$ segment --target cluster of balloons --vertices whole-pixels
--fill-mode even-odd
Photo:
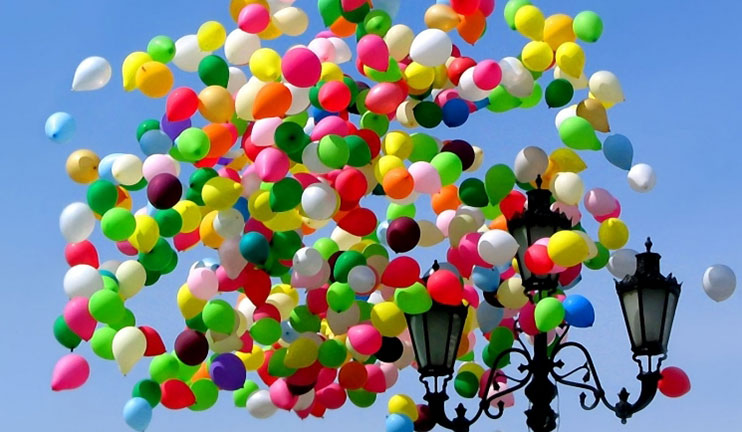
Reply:
[[[67,205],[59,218],[69,267],[63,285],[69,301],[54,324],[54,337],[70,351],[86,340],[98,357],[115,361],[124,375],[147,356],[150,374],[135,385],[123,412],[126,423],[142,432],[151,421],[153,408],[207,410],[226,392],[255,418],[267,418],[279,409],[318,417],[348,402],[365,408],[396,383],[398,370],[416,365],[404,314],[424,314],[435,303],[468,306],[454,386],[459,395],[469,398],[508,387],[507,379],[496,371],[508,365],[508,357],[495,361],[519,336],[546,333],[552,341],[569,327],[592,326],[596,315],[588,298],[567,292],[580,281],[583,269],[607,269],[618,279],[636,272],[636,251],[625,248],[630,238],[619,201],[604,188],[587,188],[579,174],[587,168],[578,151],[602,149],[608,162],[627,172],[630,186],[641,193],[652,189],[656,178],[650,165],[633,163],[633,148],[626,136],[615,134],[599,140],[597,133],[609,133],[607,110],[624,99],[617,77],[607,70],[585,75],[585,55],[578,41],[591,44],[600,38],[604,24],[594,12],[547,17],[527,0],[509,0],[503,9],[506,23],[529,39],[517,58],[474,60],[453,43],[451,30],[470,45],[481,39],[495,6],[493,0],[453,0],[432,5],[425,14],[427,29],[417,33],[393,20],[399,0],[318,0],[318,7],[326,28],[305,45],[296,45],[281,54],[263,44],[282,35],[299,36],[308,28],[307,14],[287,0],[231,0],[230,11],[236,27],[230,33],[217,21],[206,22],[193,34],[176,39],[155,36],[144,50],[128,54],[121,68],[123,89],[163,100],[163,115],[141,121],[135,132],[139,150],[100,156],[88,149],[72,151],[65,164],[70,179],[87,187],[85,200]],[[562,146],[549,152],[538,146],[523,147],[512,165],[495,164],[476,177],[483,164],[483,149],[461,139],[440,140],[425,131],[439,125],[456,128],[482,107],[498,113],[538,105],[543,95],[549,107],[561,108],[555,119]],[[519,244],[507,230],[507,222],[527,208],[525,192],[541,185],[553,193],[552,209],[565,213],[572,227],[536,241],[524,253],[522,265],[535,275],[558,274],[558,293],[529,301],[514,258]],[[179,253],[200,246],[214,253],[192,265],[175,299],[186,328],[167,344],[154,328],[139,324],[127,301],[178,267]],[[433,426],[428,408],[401,394],[389,399],[388,432],[426,431]],[[85,358],[70,353],[57,361],[52,380],[53,391],[83,386],[91,371]],[[96,56],[81,63],[72,86],[79,91],[101,88],[111,76],[109,64]],[[717,265],[704,275],[704,288],[716,301],[728,297],[734,288],[734,274]],[[446,262],[422,279],[420,264],[407,252],[445,243]],[[56,142],[71,140],[75,120],[59,112],[48,119],[45,133]],[[97,226],[124,258],[102,262],[90,238]],[[690,387],[670,372],[660,384],[666,394],[677,397]],[[174,68],[199,75],[200,87],[175,86]],[[419,218],[416,204],[429,199],[435,220]],[[372,195],[387,200],[386,214],[367,207]],[[590,234],[581,221],[586,211],[599,227]],[[554,76],[543,92],[537,79],[551,68]],[[358,80],[340,67],[354,61]],[[484,350],[476,351],[476,332],[485,336]],[[588,88],[588,95],[575,99],[576,92]],[[330,235],[314,234],[329,225]]]

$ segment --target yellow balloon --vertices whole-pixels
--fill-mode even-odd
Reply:
[[[263,349],[258,345],[254,343],[253,348],[251,353],[245,353],[238,351],[234,352],[242,361],[245,366],[246,370],[250,371],[254,371],[260,368],[264,362],[265,358],[265,354]]]
[[[402,24],[398,24],[391,27],[384,36],[384,40],[389,49],[390,57],[394,58],[397,62],[403,60],[409,53],[410,48],[415,36],[415,35],[411,28]]]
[[[256,35],[261,39],[266,40],[272,40],[281,37],[282,33],[279,27],[275,24],[275,19],[271,18],[268,27],[261,32]]]
[[[402,333],[407,328],[404,314],[394,302],[386,301],[374,305],[371,311],[371,321],[374,327],[385,337],[395,337]]]
[[[281,57],[275,50],[268,48],[260,48],[254,52],[249,61],[249,67],[251,72],[255,77],[264,82],[271,82],[277,80],[281,75]]]
[[[198,205],[191,201],[187,200],[181,200],[172,208],[181,215],[182,222],[181,233],[188,233],[192,232],[199,227],[202,217],[201,212]]]
[[[201,241],[205,246],[216,249],[220,247],[224,240],[216,231],[213,226],[214,219],[215,219],[219,212],[214,210],[205,215],[201,222],[199,230],[199,234]]]
[[[418,411],[415,402],[409,396],[402,394],[398,394],[391,397],[388,402],[388,412],[391,414],[403,414],[410,418],[414,423],[418,418]]]
[[[160,98],[166,96],[172,87],[174,82],[174,76],[168,66],[162,63],[154,61],[150,61],[141,65],[137,71],[136,76],[136,87],[145,95],[152,98]]]
[[[274,213],[272,217],[266,221],[263,222],[266,227],[274,231],[292,231],[301,228],[303,221],[298,209],[293,209],[285,212]]]
[[[273,18],[271,21],[281,32],[290,36],[298,36],[302,34],[307,30],[309,22],[307,14],[301,9],[292,6],[284,8],[273,14]]]
[[[264,223],[274,217],[275,213],[271,210],[269,198],[270,194],[269,191],[259,190],[250,196],[248,200],[248,209],[251,216],[257,220]]]
[[[402,160],[398,156],[392,155],[384,155],[377,159],[373,162],[374,174],[377,183],[381,183],[385,175],[391,170],[395,168],[403,168],[404,164]]]
[[[318,346],[314,340],[306,337],[299,337],[289,345],[284,360],[284,365],[287,367],[297,369],[307,367],[311,365],[316,361],[318,354]]]
[[[235,111],[234,101],[231,95],[227,89],[221,86],[213,85],[205,88],[199,93],[198,98],[199,102],[198,107],[200,113],[205,119],[213,123],[225,123],[230,121]]]
[[[128,240],[134,248],[141,252],[145,253],[150,252],[157,242],[160,236],[159,227],[155,219],[147,215],[136,215],[135,220],[136,224],[134,233],[130,236]]]
[[[186,284],[183,284],[178,291],[177,296],[177,304],[183,318],[187,320],[196,317],[203,309],[207,302],[208,301],[194,297]]]
[[[241,184],[229,178],[217,176],[210,179],[204,184],[201,194],[205,205],[213,209],[222,210],[232,207],[240,197],[242,192],[242,188]]]
[[[342,81],[344,77],[343,71],[337,64],[330,62],[324,62],[321,66],[321,74],[320,81]]]
[[[576,40],[576,36],[573,30],[573,21],[570,16],[563,14],[555,14],[546,18],[544,25],[543,38],[545,42],[549,44],[552,50],[556,51],[561,44],[567,42],[573,42]]]
[[[478,364],[474,362],[467,362],[462,364],[458,370],[458,373],[469,372],[473,373],[478,379],[482,379],[481,378],[485,372],[484,368]]]
[[[585,64],[585,54],[582,48],[575,42],[567,42],[560,45],[556,52],[556,62],[557,64],[563,72],[575,78],[579,78],[582,74]]]
[[[498,288],[496,295],[497,300],[504,306],[510,309],[518,309],[524,306],[529,301],[527,296],[525,294],[521,279],[516,277],[512,277],[502,282]]]
[[[142,65],[153,60],[147,52],[136,51],[129,54],[122,63],[122,76],[123,86],[126,91],[133,91],[136,87],[136,78],[137,72]]]
[[[216,21],[208,21],[201,25],[197,33],[197,37],[199,48],[203,51],[210,52],[219,49],[225,42],[227,35],[226,31],[223,25]]]
[[[85,184],[91,183],[98,179],[98,166],[100,159],[97,154],[90,150],[86,149],[79,149],[71,153],[68,157],[66,163],[66,171],[69,177],[75,182]]]
[[[442,89],[447,87],[451,87],[453,86],[449,79],[447,71],[447,66],[445,64],[434,67],[435,74],[435,78],[433,83],[433,87],[437,89]]]
[[[552,64],[554,56],[552,49],[547,42],[539,41],[531,41],[523,47],[521,55],[523,65],[530,70],[540,72],[547,70]]]
[[[585,163],[574,150],[567,148],[561,148],[552,152],[549,157],[550,163],[550,167],[546,170],[548,171],[553,168],[557,172],[569,172],[578,173],[583,171],[588,167]]]
[[[290,297],[293,303],[292,308],[298,305],[299,300],[299,295],[298,291],[289,284],[277,284],[271,288],[270,294],[284,294]]]
[[[459,14],[448,5],[442,4],[434,4],[427,9],[424,15],[424,20],[427,27],[432,28],[439,29],[445,32],[455,29],[459,25],[460,21]]]
[[[540,9],[532,5],[524,5],[517,10],[514,19],[516,30],[525,36],[533,40],[543,40],[545,20],[544,16]]]
[[[547,251],[549,256],[555,264],[564,267],[572,267],[584,261],[589,255],[589,249],[587,244],[583,238],[575,232],[570,230],[557,231],[558,232],[551,236],[547,247]]]
[[[422,65],[416,62],[412,62],[404,70],[403,74],[408,85],[414,89],[427,89],[433,84],[435,77],[435,70],[434,68]]]
[[[629,237],[629,230],[623,221],[617,218],[609,218],[602,222],[599,228],[598,236],[600,243],[608,249],[614,250],[624,247],[628,241]]]
[[[409,135],[403,131],[390,131],[384,138],[382,144],[382,148],[385,154],[396,156],[401,159],[405,159],[409,157],[413,149],[413,142]]]

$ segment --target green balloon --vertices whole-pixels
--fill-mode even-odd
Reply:
[[[172,146],[169,151],[168,154],[172,157],[177,161],[182,162],[188,162],[185,157],[184,157],[180,151],[177,146]]]
[[[329,308],[336,312],[340,313],[349,309],[353,304],[355,300],[355,293],[347,283],[337,282],[333,282],[327,290],[326,297]]]
[[[337,19],[341,17],[343,12],[340,1],[334,0],[318,0],[317,5],[318,10],[323,20],[324,26],[327,27],[331,26]]]
[[[463,204],[474,207],[478,207],[481,208],[487,206],[489,203],[485,189],[484,183],[480,180],[476,178],[470,178],[463,181],[459,187],[459,192],[458,190],[459,197]]]
[[[415,119],[420,126],[426,128],[433,128],[439,125],[443,118],[443,112],[441,107],[436,103],[429,101],[422,101],[413,108],[413,114]]]
[[[349,152],[349,156],[347,164],[354,167],[361,167],[369,164],[371,160],[371,151],[366,141],[358,135],[349,135],[345,137]]]
[[[474,352],[472,351],[470,351],[460,357],[457,358],[457,360],[465,362],[470,361],[474,361]]]
[[[297,124],[303,128],[307,124],[309,117],[308,111],[303,111],[293,115],[289,115],[284,118],[284,122],[292,122]]]
[[[461,159],[453,152],[444,151],[439,153],[433,157],[430,163],[438,172],[440,176],[442,185],[445,186],[453,184],[459,178],[463,171],[463,167]]]
[[[237,128],[238,136],[240,136],[244,135],[245,131],[246,131],[249,124],[247,120],[239,118],[236,113],[234,113],[230,122]]]
[[[167,267],[171,259],[171,254],[172,250],[169,243],[163,238],[159,238],[151,251],[146,253],[139,253],[138,257],[138,261],[147,269],[160,272]]]
[[[254,382],[250,380],[246,380],[244,387],[233,392],[233,399],[235,407],[244,408],[246,405],[247,400],[253,393],[259,389],[258,385]]]
[[[347,356],[347,347],[341,342],[334,339],[329,339],[321,343],[318,352],[318,359],[321,365],[330,368],[338,368],[344,363]]]
[[[177,150],[185,162],[195,162],[204,158],[208,153],[210,149],[210,139],[202,129],[195,127],[190,127],[181,132],[181,134],[176,138],[175,142]]]
[[[327,237],[322,237],[315,241],[312,247],[320,253],[324,260],[328,260],[333,254],[339,251],[339,247],[331,238]]]
[[[94,182],[88,187],[87,194],[87,202],[90,208],[97,214],[102,215],[115,206],[118,200],[119,195],[117,187],[112,183],[106,180],[100,179]]]
[[[498,85],[488,96],[489,103],[487,107],[490,111],[500,113],[505,112],[518,107],[523,103],[521,99],[510,94],[503,85]]]
[[[281,212],[290,210],[298,206],[301,201],[301,199],[303,188],[299,181],[291,177],[286,177],[273,184],[270,191],[269,198],[270,209],[275,212]]]
[[[192,365],[187,365],[179,360],[176,355],[172,354],[176,359],[178,363],[178,373],[176,378],[182,381],[186,382],[190,381],[194,374],[198,371],[201,366],[200,364],[195,365],[191,366]]]
[[[355,405],[361,408],[366,408],[372,406],[376,400],[377,394],[361,389],[356,390],[348,390],[348,397],[351,402]]]
[[[169,36],[159,35],[151,39],[147,47],[147,52],[153,60],[163,63],[168,63],[175,57],[175,45],[173,41]]]
[[[520,108],[526,109],[531,108],[535,106],[540,102],[543,95],[543,91],[540,85],[535,81],[532,93],[527,97],[521,99],[521,103]]]
[[[290,315],[289,321],[292,328],[298,332],[302,333],[307,332],[315,333],[321,330],[321,318],[313,314],[306,305],[295,306]]]
[[[352,100],[356,103],[353,105],[352,103],[349,109],[349,113],[354,111],[358,113],[361,117],[369,111],[365,104],[365,100],[370,90],[371,89],[364,89],[359,91],[355,98]],[[362,128],[363,126],[361,122]]]
[[[262,345],[271,345],[280,339],[282,333],[281,324],[273,318],[261,318],[251,326],[249,332],[254,341]]]
[[[356,300],[355,302],[359,309],[359,322],[369,321],[371,318],[371,313],[374,305],[363,300]]]
[[[279,259],[288,260],[292,259],[295,254],[302,246],[302,237],[295,231],[278,231],[280,232],[275,232],[271,241],[271,255],[275,255]]]
[[[94,334],[90,341],[90,345],[93,352],[98,356],[106,360],[114,360],[112,348],[113,338],[118,331],[110,327],[102,327],[95,330]]]
[[[268,366],[268,375],[275,377],[287,377],[293,375],[296,371],[296,369],[290,368],[285,365],[285,358],[287,354],[288,350],[287,348],[280,348],[274,352],[269,361]]]
[[[438,142],[434,138],[427,134],[423,133],[414,133],[410,135],[413,147],[412,151],[408,159],[412,162],[424,161],[429,162],[438,154],[439,150]]]
[[[154,216],[159,228],[159,232],[162,237],[172,237],[178,234],[181,230],[183,221],[181,214],[171,208],[170,209],[158,210]]]
[[[561,324],[564,319],[565,311],[561,301],[553,297],[549,297],[541,300],[537,303],[534,314],[536,326],[541,332],[547,332],[554,329]]]
[[[190,385],[190,389],[194,394],[196,401],[194,404],[189,407],[192,411],[203,411],[209,409],[217,402],[219,390],[215,383],[209,379],[199,379]]]
[[[399,308],[406,314],[420,314],[428,311],[432,306],[432,300],[425,286],[421,282],[416,282],[409,287],[395,290],[394,293],[394,301]]]
[[[127,209],[119,207],[114,207],[105,212],[101,220],[101,229],[104,235],[109,239],[113,241],[122,241],[127,239],[134,233],[136,226],[136,221],[134,215]]]
[[[197,315],[187,320],[186,321],[186,326],[191,329],[198,331],[204,334],[208,329],[204,323],[202,316],[202,312]]]
[[[53,333],[56,340],[63,346],[73,351],[81,342],[81,338],[74,333],[65,322],[64,318],[61,314],[55,321],[53,327]]]
[[[204,323],[209,329],[219,333],[230,334],[234,328],[235,320],[235,311],[229,303],[223,300],[217,299],[209,301],[205,306],[202,313]]]
[[[147,132],[151,130],[160,130],[160,124],[158,120],[152,119],[148,119],[143,121],[138,125],[136,133],[137,141],[141,140],[141,137]]]
[[[585,266],[590,269],[594,270],[598,270],[606,266],[610,258],[610,251],[604,246],[599,242],[595,242],[596,247],[598,251],[597,255],[589,260],[584,261]]]
[[[179,361],[172,353],[165,353],[154,357],[150,363],[149,368],[149,373],[151,378],[158,383],[162,383],[166,381],[177,377],[179,369]]]
[[[576,36],[583,41],[588,42],[596,42],[601,37],[603,29],[603,23],[601,17],[593,11],[582,11],[576,15],[573,21],[573,30]]]
[[[366,259],[361,252],[353,251],[349,250],[342,253],[335,262],[333,270],[333,275],[336,281],[346,283],[348,278],[348,274],[353,267],[366,264]]]
[[[509,0],[506,4],[504,10],[504,16],[505,20],[508,25],[512,30],[516,30],[515,23],[515,16],[519,8],[523,6],[532,4],[530,0]]]
[[[603,146],[597,137],[594,129],[588,120],[578,116],[574,116],[566,119],[562,122],[559,128],[559,134],[562,141],[566,146],[578,150],[600,150]]]
[[[196,190],[200,194],[204,185],[211,179],[219,176],[218,172],[215,169],[207,167],[197,168],[190,176],[189,179],[189,188]]]
[[[484,215],[486,219],[492,220],[496,218],[502,214],[499,205],[491,204],[493,203],[488,203],[488,205],[482,208],[483,215]]]
[[[168,262],[165,266],[160,272],[162,273],[160,274],[168,274],[175,270],[177,266],[178,262],[178,255],[174,250],[170,250],[169,254],[169,258]]]
[[[389,257],[389,253],[387,249],[382,245],[378,243],[368,245],[363,251],[363,254],[367,259],[373,256],[382,256],[388,259]]]
[[[400,217],[409,217],[414,219],[416,214],[416,207],[414,203],[404,204],[390,203],[387,208],[386,215],[386,220],[392,220],[396,219]]]
[[[119,320],[113,323],[109,323],[108,325],[116,330],[119,330],[125,327],[135,326],[136,322],[135,316],[131,310],[125,308],[123,317]]]
[[[158,382],[150,379],[143,379],[135,384],[132,390],[132,397],[140,397],[146,400],[154,408],[159,404],[162,394],[160,386]]]
[[[509,364],[510,360],[510,356],[506,355],[502,357],[498,365],[493,366],[494,362],[501,353],[512,347],[514,341],[514,337],[512,331],[506,327],[498,326],[491,332],[489,344],[485,348],[483,352],[483,358],[486,364],[490,367],[502,368]]]
[[[115,323],[121,320],[125,314],[125,308],[124,303],[118,293],[110,290],[99,290],[90,297],[88,306],[91,316],[98,321],[106,324]]]
[[[147,269],[145,268],[146,273],[146,277],[145,286],[151,286],[155,284],[159,279],[161,276],[161,272],[156,271]]]
[[[361,127],[365,129],[369,129],[376,133],[379,136],[383,136],[388,131],[389,125],[389,120],[387,116],[379,114],[374,113],[370,111],[367,111],[362,114],[360,122]]]
[[[318,144],[317,152],[319,160],[328,167],[338,169],[343,167],[347,162],[349,158],[349,148],[344,138],[338,135],[334,135],[330,134],[323,137]]]
[[[474,373],[467,371],[456,374],[454,382],[454,387],[457,393],[461,396],[465,398],[472,398],[478,393],[479,387],[479,381],[480,381]]]
[[[550,82],[545,91],[545,98],[547,105],[551,108],[563,107],[569,103],[574,95],[574,90],[572,84],[566,79],[559,78]]]
[[[392,19],[386,11],[379,9],[374,9],[367,14],[363,21],[363,26],[366,32],[371,34],[375,34],[383,37],[392,26]]]
[[[515,184],[515,176],[512,170],[509,166],[502,164],[497,164],[490,168],[485,175],[485,187],[486,193],[491,204],[497,204],[511,192]]]
[[[208,55],[201,60],[198,67],[198,73],[201,80],[206,86],[210,86],[214,85],[226,88],[229,80],[229,67],[225,60],[217,55]]]
[[[279,125],[274,134],[274,139],[277,147],[288,154],[292,153],[301,152],[307,145],[310,141],[309,136],[304,131],[302,126],[295,122],[286,120],[280,125]]]
[[[117,293],[119,292],[119,286],[117,280],[113,277],[108,275],[102,274],[101,274],[104,286],[104,289],[107,290]]]
[[[121,185],[123,188],[129,191],[137,191],[142,189],[146,187],[148,183],[146,179],[143,176],[136,184],[132,185]]]

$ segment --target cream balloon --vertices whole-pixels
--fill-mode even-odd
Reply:
[[[238,28],[229,33],[226,39],[224,47],[225,55],[228,62],[232,64],[241,66],[249,63],[250,58],[254,52],[261,48],[261,43],[260,38],[256,35],[245,32]]]
[[[596,98],[602,102],[610,104],[614,104],[622,102],[625,100],[621,85],[616,75],[609,71],[598,71],[591,75],[588,83],[590,92]]]
[[[569,205],[577,205],[582,199],[584,192],[584,184],[581,178],[576,173],[568,172],[561,172],[556,174],[553,180],[553,187],[554,197],[559,201]]]
[[[232,66],[233,67],[229,67],[229,74],[227,90],[234,97],[239,90],[248,82],[248,80],[244,72],[240,69]]]
[[[654,188],[656,184],[656,175],[654,169],[649,165],[644,163],[640,163],[633,166],[629,171],[627,177],[629,185],[634,191],[642,193],[648,192]]]
[[[117,363],[122,374],[126,375],[144,355],[147,345],[146,337],[138,327],[128,326],[117,331],[112,342],[112,350],[114,358]]]
[[[309,23],[309,19],[306,13],[301,9],[294,7],[285,7],[273,13],[271,22],[283,33],[289,36],[298,36],[302,34],[307,30]]]
[[[448,235],[451,246],[457,248],[462,237],[469,233],[475,232],[479,226],[474,218],[469,215],[456,215],[450,222],[448,226]]]
[[[470,216],[474,219],[477,229],[482,226],[485,222],[485,217],[481,209],[476,207],[461,205],[456,211],[456,215],[466,215]]]
[[[236,208],[227,208],[218,212],[212,223],[214,230],[224,239],[241,236],[245,226],[244,216]]]
[[[338,246],[340,250],[349,250],[353,246],[362,240],[362,238],[354,235],[344,230],[337,226],[332,232],[330,237]]]
[[[260,81],[257,77],[252,76],[245,85],[242,86],[235,96],[235,111],[237,116],[245,120],[254,120],[252,113],[252,108],[257,94],[267,83]]]
[[[402,24],[396,24],[390,28],[384,36],[384,39],[389,49],[390,56],[397,61],[401,61],[409,54],[412,43],[415,38],[414,33],[410,27]]]
[[[72,88],[73,91],[90,91],[97,90],[103,87],[110,81],[112,74],[112,69],[110,63],[105,58],[97,56],[93,56],[85,59],[80,63],[76,69],[73,79]]]
[[[588,87],[588,81],[584,72],[583,72],[578,79],[566,73],[559,68],[560,67],[555,65],[553,75],[555,79],[564,79],[568,81],[572,84],[574,90],[584,89]]]
[[[433,222],[425,220],[419,220],[418,223],[421,232],[419,241],[418,246],[426,247],[430,247],[435,245],[443,241],[445,237],[435,224]]]
[[[114,161],[111,167],[111,172],[114,179],[120,184],[126,186],[131,186],[137,184],[142,179],[143,173],[143,162],[136,156],[132,154],[120,154]]]
[[[209,55],[210,52],[201,51],[198,41],[198,37],[193,34],[180,37],[175,43],[175,55],[172,61],[177,67],[185,72],[196,72],[202,59]]]
[[[115,274],[119,287],[119,294],[125,299],[131,298],[139,292],[143,288],[146,281],[146,271],[142,264],[135,260],[128,260],[121,263],[116,270]]]
[[[284,84],[289,90],[292,96],[291,104],[289,108],[286,113],[288,115],[293,115],[301,113],[309,107],[310,103],[309,94],[312,87],[303,88],[295,86],[289,83],[284,82]]]
[[[478,101],[487,97],[492,90],[485,90],[478,88],[474,82],[474,66],[466,69],[460,77],[457,91],[460,97],[466,100],[473,101]]]
[[[537,176],[544,173],[547,169],[549,164],[549,158],[545,151],[539,147],[534,146],[530,146],[522,149],[516,156],[514,163],[514,171],[517,181],[524,183],[528,183],[536,180]]]

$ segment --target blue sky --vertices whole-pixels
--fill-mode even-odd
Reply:
[[[120,414],[134,383],[146,375],[146,361],[123,379],[113,363],[96,360],[88,348],[79,349],[91,361],[92,379],[78,391],[53,394],[49,389],[50,372],[57,358],[65,353],[52,337],[51,326],[67,300],[62,290],[64,241],[58,230],[58,214],[67,203],[84,199],[85,188],[68,181],[63,167],[67,154],[77,148],[92,148],[102,155],[116,151],[139,153],[134,131],[141,120],[162,115],[165,100],[150,100],[138,93],[124,93],[120,86],[120,63],[129,52],[144,49],[150,38],[161,33],[176,38],[196,31],[202,22],[215,18],[231,28],[226,1],[161,0],[4,2],[0,7],[4,59],[0,79],[3,84],[3,190],[2,235],[0,239],[4,307],[0,319],[4,333],[0,369],[3,373],[0,395],[0,430],[127,431]],[[629,136],[635,147],[635,160],[652,164],[658,173],[658,186],[649,194],[639,195],[629,188],[623,172],[607,163],[600,153],[583,155],[590,168],[584,178],[587,187],[606,187],[620,199],[632,234],[629,246],[638,250],[649,233],[662,257],[663,271],[672,271],[684,284],[666,364],[683,367],[692,378],[692,392],[674,401],[659,395],[653,404],[622,428],[615,416],[600,407],[585,414],[578,405],[577,393],[563,388],[559,398],[562,430],[721,430],[742,421],[736,390],[728,385],[739,381],[738,365],[742,355],[735,330],[742,325],[740,294],[718,305],[704,295],[700,282],[705,267],[724,262],[741,272],[739,180],[735,174],[742,152],[737,135],[740,93],[732,77],[740,66],[738,20],[741,8],[737,2],[723,1],[691,8],[690,1],[669,6],[662,2],[603,2],[575,0],[555,8],[552,2],[536,1],[546,14],[593,9],[603,17],[606,29],[600,42],[586,47],[588,72],[608,68],[620,77],[628,101],[609,111],[613,131]],[[382,431],[387,398],[397,391],[419,398],[422,392],[414,371],[405,369],[397,386],[366,411],[350,406],[328,413],[325,419],[300,421],[292,414],[281,413],[263,422],[232,406],[231,395],[223,392],[217,405],[205,414],[156,408],[150,431],[194,431],[214,427],[224,430],[303,427],[306,432],[353,428],[354,432]],[[637,390],[634,366],[609,272],[588,273],[575,291],[592,299],[598,316],[594,328],[573,331],[571,338],[585,344],[593,354],[603,382],[611,398],[623,386]],[[500,114],[481,111],[459,129],[435,131],[443,139],[462,138],[485,149],[486,165],[511,162],[520,148],[535,144],[550,150],[561,145],[553,125],[554,110],[540,107]],[[168,345],[181,327],[173,295],[185,277],[182,268],[130,301],[141,323],[160,329]],[[500,1],[484,40],[464,53],[478,59],[517,55],[525,39],[505,27]],[[114,80],[102,91],[75,94],[69,91],[76,64],[91,54],[109,58],[114,68]],[[46,140],[42,126],[48,114],[61,109],[77,118],[78,131],[72,143],[61,145]],[[482,419],[473,431],[523,431],[526,401],[521,397],[497,424]],[[314,1],[299,0],[296,4],[310,13],[311,29],[304,37],[286,38],[266,44],[281,52],[293,43],[306,42],[320,24]],[[420,31],[424,10],[432,1],[406,1],[403,22]],[[119,258],[96,231],[94,237],[104,259]],[[433,259],[437,250],[416,252],[422,263]],[[178,83],[196,84],[195,79],[177,73]],[[185,265],[201,256],[191,252],[180,260]]]

